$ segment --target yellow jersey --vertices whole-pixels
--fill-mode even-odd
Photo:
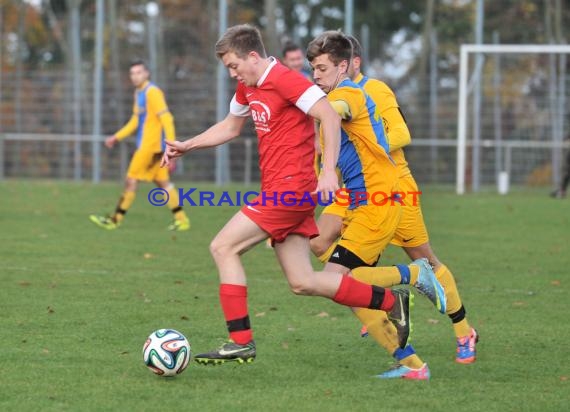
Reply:
[[[349,194],[350,200],[349,210],[370,203],[369,199],[376,193],[381,193],[388,197],[398,190],[398,169],[388,153],[389,147],[382,121],[376,114],[377,110],[375,102],[364,92],[364,90],[350,79],[345,79],[326,96],[341,116],[341,141],[339,157],[337,165],[340,170],[345,188]],[[360,194],[366,193],[366,197]]]
[[[400,170],[400,177],[406,177],[412,175],[402,148],[411,142],[411,136],[404,117],[400,109],[393,91],[382,81],[375,79],[371,79],[360,73],[354,80],[373,100],[377,106],[377,114],[382,118],[390,147],[390,155]]]
[[[164,140],[175,140],[175,131],[173,118],[166,103],[163,92],[154,84],[147,81],[139,88],[135,90],[133,109],[133,113],[128,123],[115,134],[119,141],[133,134],[136,134],[136,140],[137,150],[142,150],[157,153],[163,152],[165,148]]]

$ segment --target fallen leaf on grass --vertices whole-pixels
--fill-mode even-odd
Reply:
[[[428,318],[427,323],[432,324],[438,324],[439,322],[439,320],[430,318]]]
[[[148,303],[152,302],[151,299],[147,298],[147,296],[145,292],[139,292],[139,294],[138,294],[140,298],[142,298],[144,303]]]
[[[22,281],[18,282],[19,286],[26,287],[27,287],[31,285],[31,282],[27,281]]]
[[[556,286],[560,286],[561,284],[562,283],[558,280],[553,280],[552,282],[551,280],[551,285]]]
[[[521,307],[526,305],[526,303],[522,301],[515,301],[514,303],[513,301],[513,306],[517,307]]]
[[[48,314],[54,313],[55,311],[54,309],[49,306],[48,305],[47,310]]]
[[[322,318],[327,317],[330,315],[326,312],[320,312],[320,313],[315,316]]]
[[[265,312],[258,312],[260,313],[256,313],[255,316],[256,317],[261,317],[265,316]]]
[[[146,259],[150,259],[154,257],[153,256],[151,253],[144,253],[143,257]]]

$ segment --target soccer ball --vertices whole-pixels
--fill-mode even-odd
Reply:
[[[159,329],[152,333],[147,339],[143,348],[143,359],[146,366],[154,373],[163,377],[170,376],[175,376],[185,370],[189,362],[191,355],[191,347],[185,336],[181,333],[172,329]]]

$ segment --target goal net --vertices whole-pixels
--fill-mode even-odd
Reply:
[[[563,152],[569,148],[570,128],[568,104],[570,100],[569,69],[570,45],[498,45],[462,45],[460,55],[456,190],[459,195],[469,190],[476,192],[485,187],[497,187],[501,193],[507,193],[509,186],[555,186],[560,180],[564,157]]]

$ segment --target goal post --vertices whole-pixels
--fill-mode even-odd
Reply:
[[[456,180],[456,194],[464,194],[466,190],[466,175],[469,170],[473,176],[479,173],[479,156],[473,156],[470,167],[467,156],[469,147],[478,152],[483,147],[494,147],[504,151],[504,155],[510,163],[510,155],[512,150],[518,148],[527,150],[532,148],[549,149],[553,152],[569,146],[563,142],[564,129],[563,129],[565,112],[566,74],[566,56],[570,51],[570,45],[542,45],[534,44],[514,45],[492,44],[462,44],[460,50],[458,97]],[[483,57],[490,54],[495,55],[546,55],[560,56],[558,60],[559,79],[558,83],[549,85],[550,94],[548,104],[553,104],[552,94],[555,93],[556,108],[551,107],[547,110],[550,114],[553,139],[539,142],[522,140],[517,143],[516,139],[498,142],[493,140],[487,139],[482,140],[468,139],[469,116],[468,111],[468,100],[471,92],[469,82],[470,58],[479,56],[475,69],[474,82],[481,87],[481,78],[476,76],[489,71],[482,68]],[[552,75],[552,68],[556,64],[551,62],[550,71],[540,67],[539,71],[547,77]],[[481,119],[472,119],[477,122]]]

